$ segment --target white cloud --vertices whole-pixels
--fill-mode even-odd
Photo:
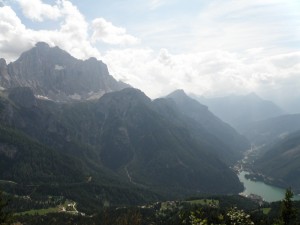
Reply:
[[[165,49],[157,53],[150,49],[127,49],[125,50],[119,50],[109,51],[104,58],[114,76],[129,83],[134,86],[142,89],[147,94],[153,98],[163,96],[176,89],[184,89],[189,92],[201,95],[214,96],[220,96],[230,94],[245,94],[249,92],[256,92],[261,95],[270,97],[278,92],[288,97],[290,89],[300,85],[300,52],[286,54],[266,57],[264,54],[258,54],[254,58],[252,52],[248,54],[238,54],[220,50],[185,54],[172,54]],[[300,95],[300,90],[293,90],[293,93]]]
[[[32,30],[27,29],[22,23],[13,10],[9,6],[0,7],[0,49],[1,57],[5,58],[9,61],[25,49],[26,49],[32,46],[31,39]]]
[[[58,46],[69,52],[75,57],[83,59],[93,56],[98,58],[101,56],[98,50],[92,46],[89,40],[89,35],[88,33],[89,25],[82,14],[79,11],[70,1],[64,0],[56,4],[60,4],[60,15],[63,17],[59,29],[49,30],[35,30],[27,28],[22,22],[10,6],[0,7],[0,47],[1,57],[4,57],[8,61],[15,60],[19,55],[19,54],[33,46],[36,42],[43,41],[48,43],[52,46]]]
[[[96,48],[92,46],[89,40],[89,24],[81,13],[76,6],[69,1],[63,0],[62,3],[62,7],[61,11],[64,16],[64,21],[61,25],[59,30],[50,31],[50,38],[49,42],[53,42],[53,45],[58,45],[71,53],[76,57],[81,58],[88,58],[92,56],[100,58],[100,53]]]
[[[139,40],[135,37],[131,35],[127,34],[126,29],[121,27],[114,26],[111,22],[107,21],[103,18],[97,18],[92,21],[92,27],[94,31],[92,35],[92,41],[94,42],[99,41],[99,40],[109,44],[118,45],[133,45],[139,43]]]
[[[25,16],[29,18],[30,19],[37,21],[43,21],[44,19],[45,18],[54,20],[58,19],[61,15],[60,6],[61,2],[59,1],[54,5],[52,6],[48,4],[44,4],[41,0],[30,0],[30,2],[27,0],[17,0],[17,1],[20,5]]]
[[[24,0],[17,0],[23,10],[24,14],[28,13],[31,19],[34,19],[40,21],[47,17],[54,19],[58,15],[60,19],[59,29],[48,30],[44,29],[38,30],[30,29],[25,26],[15,12],[10,6],[5,6],[0,8],[0,47],[1,57],[5,58],[9,61],[15,60],[19,55],[19,54],[33,46],[37,42],[42,41],[46,42],[52,46],[58,46],[69,52],[74,56],[78,58],[85,59],[93,56],[98,58],[102,57],[100,53],[93,45],[96,41],[100,40],[106,43],[121,45],[137,44],[139,40],[131,35],[127,34],[125,29],[120,27],[115,26],[111,23],[102,18],[95,19],[91,25],[88,23],[77,7],[67,0],[57,1],[55,5],[52,6],[45,4],[39,0],[32,1],[30,5]],[[92,26],[94,33],[90,37],[89,30]],[[30,10],[33,10],[35,8],[34,13],[30,14]],[[51,14],[51,10],[56,13]],[[49,10],[48,15],[46,10]],[[93,43],[90,42],[92,38]]]

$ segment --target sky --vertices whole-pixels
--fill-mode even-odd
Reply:
[[[36,42],[43,41],[53,46],[58,46],[78,58],[83,59],[95,57],[107,64],[110,72],[114,77],[142,90],[151,98],[161,97],[176,89],[183,89],[188,93],[211,97],[254,92],[262,97],[280,103],[300,99],[300,0],[142,0],[0,0],[0,58],[4,58],[9,62],[16,60],[20,54],[34,46]]]

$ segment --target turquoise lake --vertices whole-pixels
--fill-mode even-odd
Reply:
[[[265,182],[246,180],[245,175],[250,173],[243,171],[238,174],[238,176],[240,180],[244,185],[245,189],[242,193],[247,195],[251,194],[255,194],[261,196],[265,201],[270,202],[279,201],[283,199],[285,194],[285,189],[280,188],[263,183]],[[293,200],[300,200],[300,195],[296,195]]]

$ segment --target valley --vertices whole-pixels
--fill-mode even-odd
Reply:
[[[262,150],[262,146],[258,147],[254,145],[251,145],[251,149],[247,150],[244,154],[244,158],[240,160],[235,164],[234,168],[239,178],[239,180],[243,183],[245,190],[239,194],[245,196],[251,198],[261,197],[262,201],[271,202],[279,201],[284,198],[287,186],[281,185],[283,186],[278,185],[278,181],[277,181],[258,172],[255,172],[255,168],[254,165],[256,160],[263,154]],[[300,200],[300,195],[296,194],[293,199],[294,201]]]
[[[190,210],[193,206],[227,212],[230,203],[246,209],[251,204],[250,213],[256,214],[259,207],[263,206],[270,211],[274,202],[283,199],[286,187],[292,186],[295,193],[299,193],[300,180],[295,178],[299,169],[299,149],[298,115],[282,115],[283,111],[274,104],[253,94],[237,97],[212,100],[210,107],[191,97],[183,90],[176,90],[163,97],[151,99],[143,92],[124,83],[114,80],[104,63],[93,58],[84,61],[76,59],[58,47],[51,47],[45,43],[37,43],[35,47],[23,53],[15,62],[3,63],[0,69],[0,150],[0,189],[4,191],[6,197],[13,199],[9,209],[21,220],[34,221],[35,217],[75,219],[78,215],[84,220],[95,220],[108,210],[112,214],[118,214],[123,210],[151,209],[150,215],[161,219],[170,212],[177,213],[182,209]],[[211,111],[211,106],[216,114],[222,114],[218,105],[230,108],[244,108],[234,114],[226,113],[225,122]],[[81,85],[82,73],[89,78]],[[73,72],[81,79],[73,79]],[[281,172],[274,173],[272,169],[277,169]],[[279,125],[289,121],[286,126]],[[285,166],[287,160],[290,166]],[[294,200],[300,200],[296,195]],[[269,115],[270,110],[275,112]]]
[[[265,0],[247,1],[225,0],[180,1],[162,0],[91,1],[69,0],[0,0],[0,225],[300,225],[300,15],[300,0]]]

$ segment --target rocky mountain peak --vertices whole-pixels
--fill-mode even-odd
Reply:
[[[45,42],[38,42],[34,45],[38,48],[41,49],[45,49],[50,48],[49,44],[48,44]]]
[[[174,100],[178,103],[176,104],[188,104],[194,108],[194,107],[199,108],[204,111],[208,111],[208,107],[204,105],[200,104],[195,100],[191,98],[186,94],[184,90],[180,89],[178,89],[166,96],[166,98],[170,98]]]
[[[89,57],[91,58],[87,59],[88,62],[93,62],[94,63],[98,62],[97,58],[93,57]]]
[[[66,63],[72,59],[77,60],[73,57],[67,52],[58,47],[50,47],[47,43],[43,42],[38,42],[34,47],[23,53],[21,55],[17,61],[14,63],[41,64],[46,64],[51,65],[57,63]]]
[[[30,87],[33,91],[34,95],[45,97],[52,100],[62,102],[95,99],[99,98],[105,93],[120,90],[130,86],[124,83],[116,81],[109,73],[107,66],[102,61],[92,57],[92,58],[83,61],[75,58],[65,51],[57,47],[50,47],[46,42],[38,42],[33,48],[21,54],[21,56],[16,61],[9,64],[6,73],[4,70],[2,64],[6,65],[5,61],[0,61],[0,78],[5,76],[5,79],[0,79],[0,86],[6,88],[19,87]]]
[[[170,96],[174,97],[182,97],[180,98],[184,97],[188,97],[184,90],[182,89],[178,89],[174,91],[167,96],[172,97]]]

